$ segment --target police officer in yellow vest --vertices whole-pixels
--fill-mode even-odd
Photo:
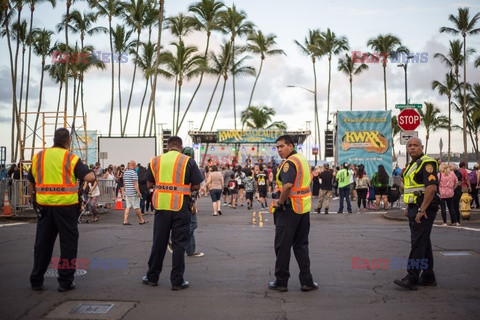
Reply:
[[[407,151],[412,159],[404,171],[402,175],[404,182],[404,201],[407,205],[407,213],[411,234],[411,249],[407,266],[407,274],[404,278],[395,280],[394,283],[404,288],[412,290],[417,290],[417,285],[426,286],[436,286],[436,279],[433,269],[434,263],[430,236],[433,224],[438,210],[439,198],[436,192],[438,184],[437,176],[438,164],[434,159],[423,154],[423,148],[422,141],[417,138],[411,138],[407,144]]]
[[[302,291],[309,291],[318,289],[318,285],[314,283],[310,269],[310,263],[308,245],[308,238],[310,227],[311,196],[310,185],[312,178],[310,168],[305,157],[297,153],[294,149],[294,142],[291,136],[285,135],[279,137],[276,141],[276,146],[279,154],[282,159],[286,159],[280,166],[277,173],[276,180],[281,192],[280,196],[277,202],[273,204],[276,225],[274,246],[276,255],[275,272],[276,281],[272,281],[267,285],[270,289],[283,292],[288,290],[288,281],[290,276],[289,269],[291,250],[292,247],[299,266],[300,272],[299,277]]]
[[[171,231],[172,250],[172,268],[170,278],[173,291],[188,288],[189,282],[184,280],[185,258],[185,249],[189,239],[191,215],[191,192],[199,189],[203,178],[197,165],[192,158],[182,153],[182,139],[174,135],[168,139],[167,147],[168,152],[160,156],[152,158],[146,177],[149,188],[154,187],[154,192],[152,196],[152,203],[155,209],[153,243],[148,265],[147,275],[142,278],[142,283],[151,286],[157,286],[160,274],[162,270],[163,262]]]
[[[40,211],[40,217],[38,221],[34,249],[34,264],[30,279],[32,289],[38,291],[43,290],[44,275],[50,263],[57,234],[60,234],[60,259],[58,273],[58,291],[63,292],[76,288],[73,282],[76,269],[76,262],[79,232],[78,231],[78,219],[81,207],[78,192],[79,186],[77,179],[89,182],[95,182],[95,176],[86,165],[82,163],[78,157],[69,151],[71,140],[68,129],[60,128],[55,131],[54,138],[54,144],[52,148],[45,149],[34,155],[31,170],[29,171],[27,188],[34,205]]]

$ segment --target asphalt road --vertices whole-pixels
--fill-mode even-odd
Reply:
[[[54,277],[45,278],[45,292],[35,292],[30,289],[29,276],[32,267],[35,223],[0,223],[0,319],[41,319],[45,317],[67,319],[334,319],[410,318],[421,319],[477,319],[480,312],[480,226],[479,213],[473,213],[471,221],[462,223],[462,228],[435,226],[432,233],[438,287],[421,288],[417,291],[406,291],[393,284],[393,280],[405,276],[405,270],[395,269],[390,262],[387,269],[352,269],[352,257],[368,259],[408,258],[410,233],[406,222],[386,219],[380,213],[311,215],[310,252],[312,274],[321,289],[310,292],[301,292],[296,261],[292,253],[291,274],[288,292],[281,293],[267,289],[267,282],[273,280],[275,255],[273,249],[274,229],[272,215],[263,213],[263,226],[252,225],[251,213],[245,207],[231,208],[222,206],[223,216],[212,217],[209,198],[200,198],[199,227],[196,232],[197,250],[205,253],[205,257],[186,257],[185,279],[190,281],[192,287],[181,291],[170,291],[171,254],[167,253],[158,288],[141,285],[141,278],[145,274],[151,246],[153,221],[143,226],[138,224],[135,216],[130,217],[131,226],[123,226],[122,221],[123,212],[113,211],[102,215],[98,223],[80,224],[80,240],[78,258],[90,260],[86,275],[76,276],[77,289],[66,293],[57,293],[57,283]],[[74,315],[62,303],[70,301],[114,302],[115,306],[104,315]],[[108,269],[97,268],[99,259],[109,265]],[[52,256],[59,256],[58,240]],[[443,251],[455,251],[453,256],[444,256]],[[65,308],[66,316],[54,315]],[[331,211],[335,212],[338,201],[334,201]],[[456,255],[465,250],[468,256]],[[94,257],[98,263],[92,269]],[[152,221],[153,216],[145,216]]]

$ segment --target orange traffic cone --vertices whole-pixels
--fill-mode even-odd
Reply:
[[[5,191],[4,202],[3,212],[3,216],[12,216],[12,213],[10,204],[8,196],[8,191]]]
[[[121,193],[122,192],[118,191],[116,203],[115,208],[115,210],[124,210],[122,201],[121,197]]]

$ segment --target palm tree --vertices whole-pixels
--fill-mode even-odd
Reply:
[[[474,65],[476,68],[480,67],[480,56],[475,60]]]
[[[467,87],[468,92],[467,93],[467,130],[469,134],[475,154],[477,159],[479,158],[479,144],[480,122],[480,83],[475,83],[472,85],[468,84]],[[461,95],[457,97],[460,100],[464,99]]]
[[[395,147],[395,139],[402,130],[398,125],[398,121],[397,116],[393,116],[391,117],[392,135],[392,145],[393,157],[393,161],[396,161],[397,157],[396,158]]]
[[[15,150],[14,157],[16,160],[18,153],[18,148],[20,145],[20,159],[24,159],[23,154],[23,144],[21,138],[21,121],[19,113],[21,111],[17,103],[17,97],[16,99],[17,92],[16,87],[17,89],[18,63],[18,54],[20,46],[21,38],[17,36],[16,39],[15,62],[14,65],[14,77],[11,78],[15,83],[12,82],[12,93],[14,97],[13,111],[14,114],[12,124],[12,134],[13,130],[14,124],[16,124],[17,136],[17,142],[15,145]],[[23,8],[24,0],[15,0],[11,2],[14,3],[17,9],[17,21],[16,23],[19,27],[21,24],[21,13]],[[5,22],[8,24],[8,21]]]
[[[260,107],[252,106],[248,106],[245,110],[241,112],[241,118],[242,126],[245,127],[255,129],[269,129],[273,128],[285,130],[287,127],[285,121],[279,121],[271,122],[273,117],[276,113],[274,109],[266,106],[258,106]]]
[[[110,48],[110,52],[113,53],[113,43],[112,30],[113,32],[112,23],[112,19],[121,13],[121,8],[118,0],[90,0],[90,7],[97,9],[97,15],[102,16],[108,17],[109,27],[108,26],[109,34]],[[111,103],[110,107],[109,128],[109,132],[108,136],[111,136],[112,128],[113,113],[114,99],[114,62],[112,57],[111,66]]]
[[[212,123],[210,131],[212,131],[218,114],[223,101],[225,89],[229,74],[234,74],[238,76],[243,75],[248,75],[255,76],[255,70],[253,67],[244,65],[246,60],[250,58],[249,56],[245,56],[235,62],[231,68],[225,69],[220,69],[224,71],[223,72],[224,81],[223,85],[222,94],[214,117]],[[228,51],[223,53],[229,55]],[[233,53],[231,57],[233,59],[234,55]],[[218,64],[219,60],[214,63]],[[237,47],[237,52],[240,51]],[[228,60],[226,61],[230,64]],[[230,49],[230,53],[232,52]]]
[[[160,58],[161,38],[163,23],[164,9],[164,0],[159,0],[158,21],[157,45],[156,57],[154,71],[159,69]],[[151,135],[153,129],[156,136],[156,126],[153,126],[155,118],[155,97],[157,81],[158,72],[154,72],[154,77],[152,89],[149,102],[149,109],[152,108],[152,113],[153,121],[151,122],[150,133]]]
[[[170,17],[166,19],[167,25],[166,23],[166,28],[170,30],[170,31],[174,36],[178,37],[179,41],[183,42],[183,38],[193,31],[196,26],[195,19],[189,16],[186,16],[181,13],[176,16]],[[174,94],[172,122],[174,124],[172,125],[173,131],[175,134],[175,129],[178,125],[178,121],[174,120],[180,115],[176,115],[177,98],[178,80],[178,76],[176,75]]]
[[[231,48],[231,53],[232,59],[228,62],[232,64],[232,69],[235,64],[235,40],[237,36],[241,37],[248,34],[253,30],[254,24],[251,22],[246,20],[248,15],[242,10],[238,11],[235,5],[233,3],[232,7],[227,8],[227,10],[221,12],[219,16],[223,30],[225,32],[230,34]],[[236,129],[236,97],[235,78],[235,74],[232,74],[233,92],[234,125],[234,129]]]
[[[148,88],[150,78],[153,73],[154,55],[156,48],[155,44],[149,42],[147,43],[141,43],[142,50],[142,54],[134,53],[134,57],[133,60],[136,65],[141,69],[144,77],[146,81],[145,86],[144,92],[141,103],[140,108],[139,119],[138,132],[138,136],[140,136],[142,115],[143,107]],[[146,131],[150,109],[148,111],[145,123],[144,136]]]
[[[147,3],[142,0],[130,0],[130,2],[125,2],[121,4],[124,10],[122,13],[124,19],[130,27],[132,27],[137,33],[136,48],[134,52],[138,53],[139,49],[140,41],[140,37],[141,31],[144,26],[145,16],[147,9]],[[125,134],[131,102],[134,86],[136,74],[137,66],[134,62],[134,69],[131,86],[125,119],[124,125],[121,129],[122,136]]]
[[[301,53],[311,58],[313,70],[314,78],[314,112],[315,134],[314,141],[315,147],[318,147],[317,141],[320,141],[320,129],[318,116],[317,95],[317,83],[316,68],[315,64],[317,58],[321,58],[325,53],[320,46],[321,37],[321,33],[319,29],[309,30],[309,34],[304,40],[304,44],[302,44],[296,40],[294,41],[300,49]],[[321,152],[319,149],[319,156],[321,160]],[[315,159],[317,156],[315,154]]]
[[[224,72],[226,71],[225,66],[229,64],[230,50],[231,45],[230,42],[224,42],[221,47],[221,51],[218,55],[213,52],[210,53],[210,60],[212,65],[207,69],[207,72],[213,75],[217,75],[217,80],[213,90],[202,121],[199,130],[200,132],[202,129],[204,124],[210,108],[217,88],[220,80],[223,75],[224,77],[224,87],[225,89],[225,84],[228,78],[228,73]],[[223,91],[222,93],[222,100],[223,98]]]
[[[124,136],[124,132],[122,130],[123,121],[122,120],[122,111],[121,88],[121,55],[127,52],[136,45],[135,41],[130,41],[130,37],[134,30],[126,31],[124,25],[117,25],[115,30],[112,31],[114,49],[116,54],[118,55],[118,85],[119,105],[120,127],[120,132],[122,137]]]
[[[428,145],[428,141],[430,137],[430,132],[433,131],[433,132],[439,129],[446,129],[449,125],[448,118],[442,115],[440,109],[432,104],[434,103],[425,102],[425,112],[422,108],[418,110],[420,114],[423,121],[422,123],[426,130],[425,154],[427,154]]]
[[[383,69],[384,81],[384,90],[385,106],[385,110],[387,110],[387,96],[386,73],[387,60],[392,54],[394,55],[400,53],[407,53],[408,49],[403,46],[399,38],[391,34],[384,35],[380,34],[376,38],[372,38],[368,40],[367,44],[373,50],[380,55],[377,59],[381,59]]]
[[[247,45],[246,50],[251,52],[255,54],[259,54],[261,59],[259,70],[255,79],[247,107],[251,105],[252,100],[258,79],[262,70],[264,59],[265,61],[266,56],[270,56],[282,54],[286,54],[283,50],[279,49],[272,49],[270,48],[276,44],[275,38],[277,36],[273,34],[263,35],[262,31],[254,31],[250,33],[247,39]]]
[[[350,111],[354,110],[353,109],[353,95],[352,88],[353,76],[361,74],[364,71],[368,70],[369,66],[364,63],[362,63],[356,67],[355,68],[355,64],[352,59],[352,58],[349,54],[345,54],[344,58],[339,59],[338,67],[338,71],[342,72],[349,77],[350,89]]]
[[[467,117],[466,94],[467,77],[466,74],[467,65],[466,60],[467,55],[466,42],[466,35],[474,35],[480,33],[480,28],[474,28],[480,18],[480,12],[475,14],[470,20],[469,14],[470,16],[469,7],[464,8],[458,8],[458,16],[454,16],[453,14],[449,15],[448,20],[454,24],[454,28],[448,27],[440,27],[440,33],[461,34],[463,38],[463,57],[464,61],[463,65],[464,71],[463,84],[463,128],[467,128]],[[463,133],[464,153],[464,161],[468,163],[467,148],[467,140],[466,133],[465,129]]]
[[[34,54],[41,57],[41,74],[40,85],[39,98],[36,117],[34,126],[33,131],[33,139],[31,153],[32,158],[34,153],[35,148],[36,136],[38,121],[41,109],[43,92],[43,85],[45,66],[46,58],[51,52],[51,37],[54,33],[45,29],[37,29],[33,31],[32,39],[32,43]]]
[[[321,35],[320,45],[323,52],[328,55],[329,73],[328,77],[327,110],[326,120],[327,126],[329,121],[330,99],[331,72],[331,61],[333,55],[338,55],[344,51],[349,50],[349,47],[347,38],[343,36],[337,38],[336,34],[328,28],[326,32],[322,32]]]
[[[189,7],[189,11],[195,14],[194,20],[196,29],[201,30],[206,30],[207,36],[206,45],[204,55],[205,60],[207,60],[210,41],[211,33],[216,30],[221,30],[220,26],[219,15],[220,10],[224,7],[224,4],[218,1],[214,0],[202,0],[194,4]],[[181,127],[186,115],[189,110],[198,91],[202,83],[204,72],[203,70],[200,75],[199,82],[189,102],[180,122],[179,126]],[[218,84],[219,77],[217,81]]]
[[[27,42],[30,37],[27,33],[27,23],[25,19],[19,24],[15,22],[12,26],[12,39],[20,42],[22,46],[21,71],[20,89],[19,100],[18,111],[22,113],[23,92],[24,70],[25,54],[26,50],[25,46]],[[28,109],[26,109],[23,118],[24,123],[23,136],[24,138],[26,135],[26,131],[27,123],[25,117],[27,114]]]
[[[451,70],[450,72],[446,74],[444,84],[436,80],[432,82],[432,90],[437,90],[440,95],[447,97],[448,101],[448,123],[449,121],[448,128],[448,163],[451,159],[451,99],[454,92],[457,87],[458,89],[458,84],[456,80],[455,76]]]
[[[449,41],[450,45],[447,55],[440,53],[435,53],[433,58],[439,59],[441,63],[448,67],[454,73],[457,84],[459,84],[459,69],[463,64],[462,43],[458,40],[452,40],[454,41]],[[467,53],[471,53],[472,49],[468,49]]]
[[[35,5],[45,1],[46,0],[27,0],[30,5],[30,12],[29,33],[28,31],[29,37],[27,43],[29,43],[28,61],[27,70],[26,94],[25,97],[25,112],[29,111],[28,110],[29,95],[30,83],[31,58],[32,48],[33,38],[32,40],[33,34],[33,18],[35,9]],[[48,0],[54,9],[56,5],[56,0]],[[27,122],[27,114],[25,114],[25,125]],[[25,131],[24,134],[25,137]]]
[[[179,43],[170,43],[176,47],[176,55],[174,55],[170,52],[165,53],[165,57],[166,67],[171,74],[175,75],[178,86],[177,116],[176,121],[177,122],[172,124],[173,134],[178,134],[179,128],[179,118],[181,102],[181,91],[184,80],[187,80],[201,73],[205,69],[206,63],[205,58],[202,56],[197,54],[198,50],[196,46],[185,46],[184,41],[179,41]]]
[[[54,82],[54,83],[59,84],[59,91],[57,103],[55,123],[55,130],[57,129],[58,123],[58,115],[60,111],[61,95],[63,87],[64,75],[65,70],[62,64],[58,63],[53,63],[45,66],[45,69]],[[59,44],[55,44],[52,48],[57,48]]]

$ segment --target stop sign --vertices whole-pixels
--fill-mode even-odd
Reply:
[[[400,112],[400,113],[397,118],[398,126],[404,131],[411,131],[416,129],[420,124],[420,114],[414,109],[405,109]]]

